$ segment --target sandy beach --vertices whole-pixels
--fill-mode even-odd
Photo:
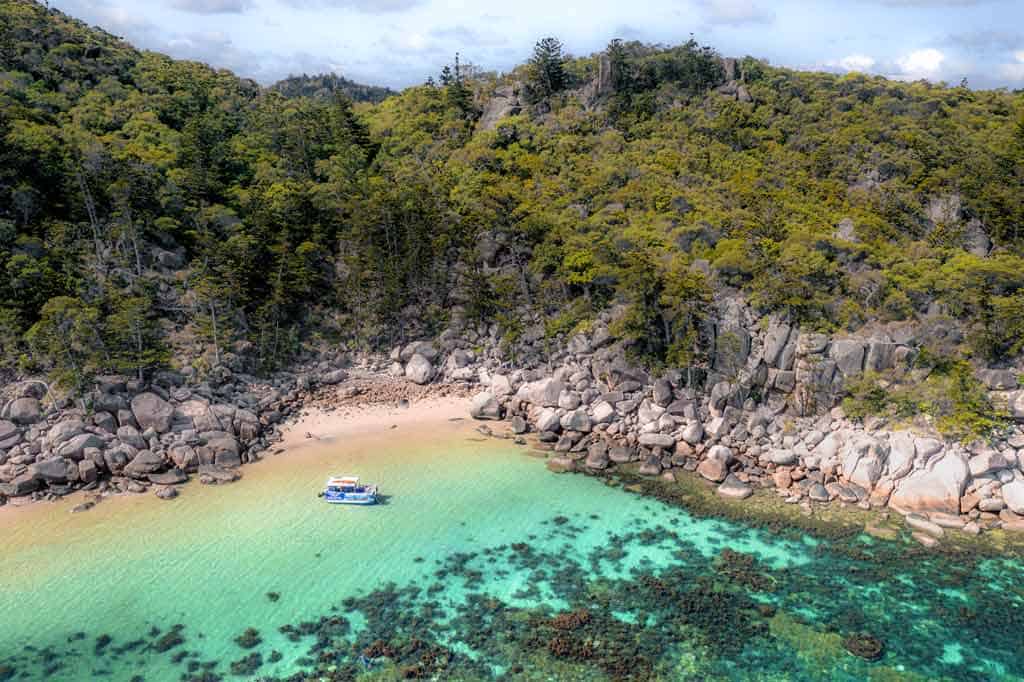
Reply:
[[[287,425],[283,432],[283,440],[274,450],[284,447],[286,454],[309,446],[318,442],[357,438],[361,440],[377,438],[392,440],[397,429],[403,433],[410,430],[420,432],[435,428],[439,425],[469,419],[469,400],[461,397],[445,396],[441,397],[428,397],[403,407],[386,403],[346,405],[331,407],[314,406],[306,409],[299,419]]]
[[[243,480],[233,485],[244,485],[245,478],[273,476],[282,468],[308,466],[340,448],[364,450],[375,447],[394,447],[403,443],[418,444],[437,436],[463,430],[470,432],[468,412],[469,399],[456,395],[428,395],[401,407],[393,402],[343,402],[335,404],[322,400],[304,409],[302,414],[283,428],[283,440],[264,453],[260,461],[244,465],[239,470]],[[151,492],[143,494],[112,494],[101,497],[102,503],[80,515],[72,515],[71,510],[86,501],[95,501],[98,495],[91,491],[79,491],[51,503],[12,499],[7,505],[0,507],[0,531],[58,512],[73,518],[95,515],[102,507],[105,518],[117,513],[126,513],[146,504],[165,504]],[[180,487],[182,500],[201,485],[194,476],[192,481]]]

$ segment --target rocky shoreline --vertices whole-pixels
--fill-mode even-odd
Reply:
[[[100,377],[92,393],[77,406],[51,399],[45,382],[30,380],[6,388],[11,396],[5,403],[0,420],[0,504],[19,506],[35,502],[56,500],[75,492],[86,492],[86,499],[72,511],[85,511],[109,495],[152,493],[165,500],[177,497],[179,486],[197,478],[201,484],[218,485],[239,480],[244,465],[283,451],[281,444],[285,430],[299,422],[310,410],[356,415],[359,411],[376,405],[400,406],[430,398],[466,394],[463,385],[446,383],[422,385],[387,376],[371,363],[368,368],[340,368],[337,362],[306,368],[300,373],[278,375],[267,381],[223,370],[204,382],[190,385],[180,373],[161,372],[145,383],[122,377]]]
[[[747,322],[731,330],[765,329],[759,336],[748,334],[716,365],[734,367],[732,378],[710,371],[698,385],[685,371],[669,371],[656,378],[623,362],[621,350],[609,344],[606,328],[573,339],[576,351],[563,354],[555,368],[481,374],[486,389],[475,396],[471,416],[481,420],[508,420],[513,434],[533,433],[550,452],[546,466],[554,472],[600,472],[627,464],[644,476],[673,478],[677,471],[694,472],[716,486],[720,496],[744,500],[757,489],[772,489],[785,501],[805,508],[833,503],[893,511],[903,516],[917,542],[932,547],[951,529],[974,535],[990,530],[1024,531],[1024,433],[1018,423],[1008,423],[1006,431],[991,441],[965,444],[944,439],[933,430],[893,428],[882,418],[849,419],[835,397],[843,379],[873,369],[909,369],[913,355],[912,338],[832,339],[820,334],[806,334],[770,319],[759,325]],[[977,372],[997,400],[1007,405],[1020,421],[1016,374],[1009,370],[987,369]],[[808,396],[816,396],[817,409],[808,409]]]
[[[745,500],[757,489],[772,489],[788,503],[800,505],[807,513],[820,504],[853,505],[862,510],[891,509],[903,515],[916,540],[931,547],[951,528],[975,536],[986,530],[1024,531],[1024,509],[1016,453],[981,445],[972,449],[908,432],[873,428],[847,419],[839,407],[818,418],[787,418],[756,411],[750,415],[714,416],[703,422],[692,403],[669,398],[676,390],[666,380],[625,393],[615,390],[601,394],[584,407],[562,375],[522,384],[516,392],[499,398],[489,391],[477,394],[471,414],[479,420],[508,418],[513,434],[536,432],[540,444],[550,451],[546,467],[555,472],[587,471],[594,474],[626,465],[644,476],[675,480],[676,471],[692,472],[716,485],[720,497]],[[630,415],[623,420],[620,410]]]
[[[833,503],[899,512],[922,544],[932,545],[951,528],[975,535],[990,529],[1024,531],[1024,431],[1015,423],[993,442],[965,444],[944,440],[933,431],[892,428],[883,418],[849,419],[837,402],[843,380],[867,371],[908,368],[914,353],[914,331],[901,328],[879,337],[835,339],[798,330],[771,318],[755,319],[749,309],[729,304],[715,335],[716,340],[711,368],[666,371],[658,377],[630,364],[609,330],[611,314],[604,314],[587,334],[576,334],[557,352],[543,352],[541,336],[528,330],[516,364],[509,360],[493,328],[450,330],[436,340],[412,342],[395,348],[388,357],[335,354],[332,358],[263,380],[221,368],[195,384],[176,372],[159,372],[147,383],[117,377],[102,377],[80,406],[52,402],[44,383],[29,381],[8,388],[0,422],[0,503],[55,499],[81,489],[94,494],[83,508],[109,494],[152,492],[167,499],[176,496],[178,486],[194,477],[209,485],[236,481],[241,466],[281,449],[282,431],[312,408],[329,412],[376,404],[399,406],[430,396],[473,396],[469,414],[478,420],[507,420],[514,437],[532,434],[549,455],[546,466],[553,471],[604,471],[627,465],[643,476],[671,478],[681,471],[692,472],[715,484],[720,496],[744,500],[757,489],[773,489],[784,501],[805,508]],[[1021,402],[1015,374],[1009,370],[983,370],[979,373],[996,398],[1016,413]]]

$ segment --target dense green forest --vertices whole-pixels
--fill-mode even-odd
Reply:
[[[614,41],[603,55],[568,59],[555,39],[539,42],[532,61],[506,75],[481,74],[456,62],[426,83],[375,103],[376,89],[359,94],[331,79],[296,79],[268,89],[224,71],[135,49],[120,40],[30,0],[0,0],[0,358],[10,370],[51,372],[73,385],[94,372],[139,372],[185,358],[201,372],[231,356],[260,371],[284,364],[306,343],[341,340],[366,348],[385,348],[414,331],[439,333],[457,317],[494,322],[512,343],[530,315],[546,321],[549,334],[569,333],[612,305],[625,311],[616,324],[639,358],[679,366],[701,361],[701,327],[723,291],[742,291],[754,305],[823,331],[855,330],[874,321],[925,319],[935,324],[933,356],[998,362],[1020,354],[1024,335],[1024,94],[780,69],[747,57],[734,66],[695,42],[669,48]],[[512,84],[524,107],[489,131],[476,124],[497,86]]]
[[[361,84],[336,74],[327,74],[291,76],[276,83],[269,87],[271,91],[278,92],[288,97],[308,97],[331,100],[340,95],[356,102],[370,102],[377,103],[397,93],[385,87]]]

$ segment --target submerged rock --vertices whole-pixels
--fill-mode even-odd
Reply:
[[[753,494],[753,490],[751,486],[741,481],[731,473],[717,489],[717,493],[721,496],[734,499],[745,499]]]
[[[846,638],[843,642],[843,646],[850,654],[869,661],[876,661],[881,659],[884,655],[884,644],[878,638],[868,634],[857,634]]]

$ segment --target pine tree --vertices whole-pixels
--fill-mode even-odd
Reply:
[[[466,84],[466,80],[464,76],[459,53],[455,53],[454,68],[445,67],[441,75],[442,83],[446,85],[449,103],[461,112],[463,117],[469,119],[474,117],[476,113],[472,103],[472,92]]]
[[[546,37],[536,43],[530,62],[529,89],[534,100],[540,100],[550,96],[566,88],[568,80],[564,65],[565,59],[561,42],[555,37]]]

